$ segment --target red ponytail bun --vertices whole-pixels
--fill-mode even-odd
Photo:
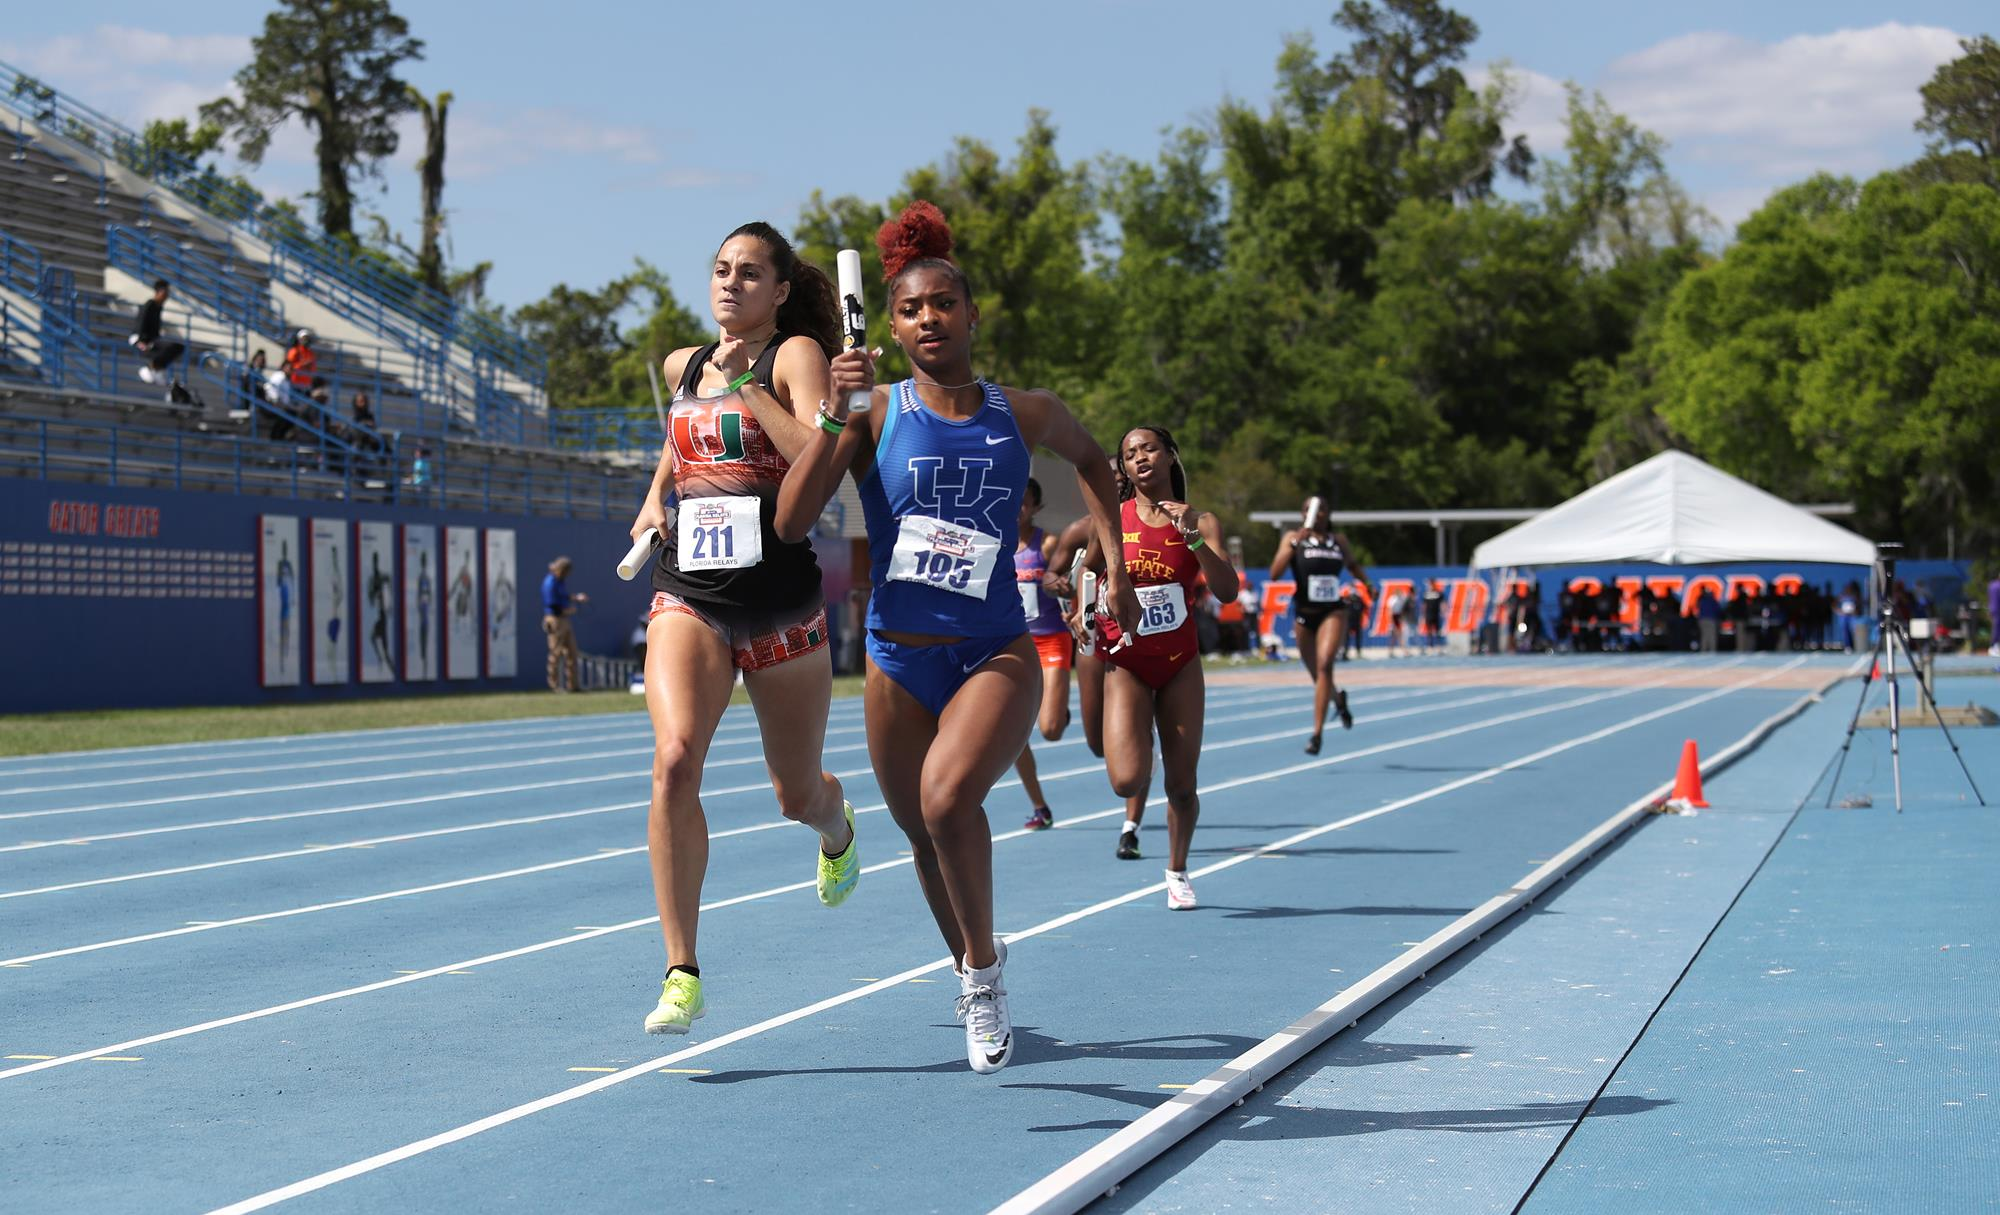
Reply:
[[[951,260],[952,238],[950,227],[941,211],[929,201],[917,200],[909,204],[898,217],[884,223],[878,231],[876,241],[884,269],[885,280],[893,281],[912,262],[925,259]]]

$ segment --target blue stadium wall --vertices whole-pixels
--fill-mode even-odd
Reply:
[[[591,597],[572,619],[580,648],[586,654],[626,656],[652,592],[644,576],[628,584],[613,569],[629,544],[618,524],[340,502],[113,487],[85,483],[0,480],[0,632],[8,647],[0,666],[0,713],[149,706],[290,703],[371,697],[535,689],[545,686],[546,644],[540,623],[540,581],[556,555],[573,558],[568,590]],[[400,613],[393,646],[395,678],[383,683],[360,683],[364,629],[348,627],[347,678],[338,683],[265,688],[260,672],[261,620],[256,577],[262,515],[294,516],[306,538],[313,520],[343,520],[351,537],[358,522],[381,522],[399,525],[435,525],[441,550],[446,526],[514,531],[515,672],[512,677],[488,677],[482,660],[477,678],[407,681]],[[821,546],[829,597],[845,593],[848,546],[837,541]],[[350,622],[359,620],[361,572],[350,554],[345,594]],[[301,586],[299,616],[303,632],[309,592]],[[302,550],[298,562],[302,579],[310,563]]]

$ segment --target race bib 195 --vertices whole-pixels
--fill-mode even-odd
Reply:
[[[889,579],[920,584],[981,600],[985,600],[1002,542],[997,537],[930,517],[912,515],[901,518],[888,573]]]
[[[1144,636],[1173,631],[1178,628],[1188,619],[1184,588],[1179,583],[1135,587],[1141,611],[1138,634]]]
[[[708,497],[685,499],[681,502],[677,520],[677,564],[683,571],[744,568],[757,564],[761,559],[760,503],[757,497]]]
[[[1338,575],[1312,575],[1308,577],[1307,599],[1314,602],[1329,603],[1339,599],[1340,581]]]

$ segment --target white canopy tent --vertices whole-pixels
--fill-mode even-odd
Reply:
[[[1628,469],[1476,547],[1471,563],[1474,570],[1611,562],[1643,562],[1681,565],[1752,561],[1789,561],[1866,565],[1873,563],[1876,548],[1868,539],[1825,520],[1684,453],[1668,450]]]

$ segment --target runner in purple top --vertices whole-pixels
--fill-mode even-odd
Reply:
[[[1018,540],[1014,555],[1016,583],[1032,641],[1036,646],[1042,677],[1042,699],[1038,722],[1043,737],[1053,742],[1061,737],[1068,724],[1069,673],[1073,665],[1074,641],[1056,599],[1047,586],[1059,539],[1035,526],[1033,520],[1043,503],[1040,483],[1029,477],[1018,517]],[[1033,809],[1024,826],[1030,830],[1047,829],[1054,820],[1041,788],[1031,747],[1025,745],[1014,766]]]

